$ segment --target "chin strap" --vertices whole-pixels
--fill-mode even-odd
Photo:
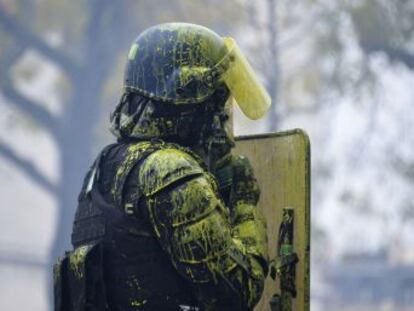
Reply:
[[[114,110],[110,115],[110,124],[111,122],[110,129],[111,133],[115,135],[118,138],[123,138],[122,132],[120,126],[121,115],[121,111],[127,101],[128,98],[130,94],[129,92],[124,92]]]
[[[130,134],[130,129],[138,122],[150,100],[140,95],[129,92],[125,92],[122,96],[114,111],[111,113],[110,120],[111,123],[110,130],[116,137],[122,139],[129,138]],[[131,104],[135,111],[131,113],[129,112]]]

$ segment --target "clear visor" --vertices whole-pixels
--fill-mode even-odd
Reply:
[[[229,37],[224,37],[224,42],[228,50],[228,54],[226,58],[229,60],[229,68],[222,74],[222,78],[243,113],[250,119],[255,120],[263,117],[268,110],[271,104],[271,98],[259,80],[254,71],[233,38]]]

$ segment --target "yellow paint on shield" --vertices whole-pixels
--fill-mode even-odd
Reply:
[[[261,190],[261,196],[258,206],[262,211],[267,221],[268,248],[270,259],[276,256],[279,227],[282,220],[283,208],[293,207],[295,211],[294,244],[294,250],[298,255],[299,261],[296,267],[296,284],[298,293],[292,304],[292,311],[309,311],[310,277],[309,271],[310,257],[310,144],[306,133],[301,130],[293,130],[291,131],[236,138],[236,147],[234,153],[246,156],[252,165]],[[270,311],[269,302],[273,294],[280,291],[279,281],[275,281],[268,277],[265,283],[265,289],[261,300],[254,311]]]

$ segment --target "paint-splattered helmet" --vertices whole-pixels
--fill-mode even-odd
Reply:
[[[245,115],[252,119],[257,119],[263,116],[270,105],[270,98],[242,53],[233,39],[229,37],[222,37],[205,27],[197,25],[184,23],[168,23],[152,27],[142,33],[133,44],[130,50],[125,73],[124,86],[126,90],[137,92],[145,96],[163,102],[178,104],[184,104],[203,103],[221,85],[225,84]]]
[[[150,28],[139,35],[130,50],[125,73],[124,86],[126,90],[134,91],[153,99],[164,102],[177,104],[196,103],[202,102],[214,92],[218,82],[220,68],[215,66],[225,57],[227,50],[222,38],[212,31],[202,26],[180,23],[167,23]]]
[[[198,25],[183,23],[168,23],[151,27],[138,36],[129,51],[124,80],[124,95],[112,118],[112,130],[119,137],[147,138],[153,136],[164,138],[169,135],[176,135],[180,130],[180,125],[187,123],[191,113],[194,126],[201,120],[194,121],[205,107],[211,104],[219,106],[223,109],[224,103],[230,96],[236,101],[246,116],[252,119],[257,119],[264,115],[270,105],[270,98],[256,76],[234,40],[229,37],[221,37],[209,29]]]

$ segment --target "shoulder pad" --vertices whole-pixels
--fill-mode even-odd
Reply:
[[[140,169],[139,176],[139,182],[145,195],[152,195],[156,193],[177,181],[192,176],[201,175],[206,173],[195,158],[191,155],[182,150],[171,148],[157,150],[145,159]]]

